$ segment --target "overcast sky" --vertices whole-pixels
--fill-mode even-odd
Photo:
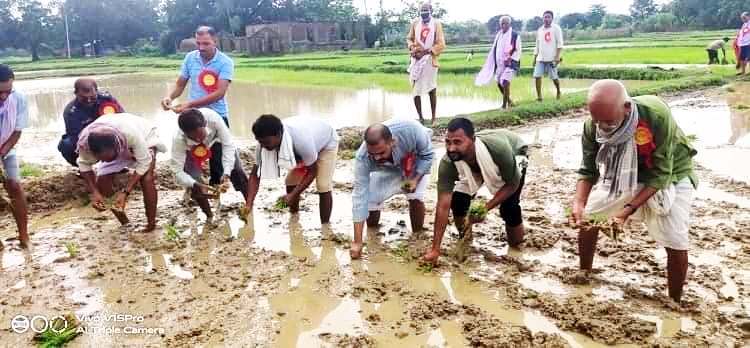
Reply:
[[[528,19],[541,14],[546,10],[553,10],[558,18],[563,14],[575,12],[585,12],[593,4],[605,4],[609,12],[627,14],[633,0],[504,0],[439,0],[438,2],[447,10],[448,16],[446,20],[450,21],[474,19],[485,21],[497,14],[506,13],[516,18]],[[379,0],[353,0],[363,13],[366,5],[370,14],[377,12],[379,5]],[[382,0],[385,8],[396,8],[400,7],[401,0]],[[657,0],[657,3],[665,3],[669,0]]]

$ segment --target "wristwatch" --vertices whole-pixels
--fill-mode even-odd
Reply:
[[[637,208],[635,206],[629,203],[625,205],[624,208],[631,208],[634,212]]]

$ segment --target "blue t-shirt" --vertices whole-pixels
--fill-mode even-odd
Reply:
[[[189,81],[189,93],[188,98],[191,101],[204,97],[212,92],[212,88],[217,88],[219,80],[225,80],[230,81],[233,79],[234,65],[233,60],[217,49],[216,53],[212,59],[206,64],[203,63],[200,52],[196,50],[191,52],[186,55],[181,68],[180,76]],[[228,109],[225,96],[219,100],[205,107],[209,108],[215,111],[224,118],[228,118]]]
[[[2,125],[3,118],[8,117],[15,117],[15,124],[14,131],[21,131],[27,127],[28,121],[28,108],[26,96],[19,91],[13,90],[6,101],[8,103],[12,97],[16,104],[16,110],[15,114],[11,115],[7,111],[0,114],[0,125]],[[15,148],[10,150],[6,157],[9,157],[15,154]]]

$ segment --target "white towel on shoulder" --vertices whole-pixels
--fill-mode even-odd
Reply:
[[[279,150],[268,150],[261,147],[260,150],[260,155],[258,159],[258,165],[259,169],[258,174],[261,179],[278,179],[281,175],[281,169],[288,170],[294,169],[297,165],[294,153],[292,138],[287,126],[285,125]]]
[[[481,172],[481,176],[475,176],[470,167],[465,161],[460,161],[455,164],[459,173],[459,181],[456,187],[455,191],[473,195],[478,191],[484,183],[493,196],[506,185],[501,175],[500,169],[494,161],[488,149],[481,139],[477,138],[475,145],[476,158]]]

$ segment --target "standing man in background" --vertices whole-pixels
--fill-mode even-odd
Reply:
[[[737,75],[746,75],[747,64],[750,64],[750,13],[744,11],[741,16],[742,22],[743,20],[743,25],[740,30],[737,37],[737,44],[739,52],[738,63],[740,71]]]
[[[510,93],[511,89],[511,82],[519,72],[520,68],[520,62],[522,51],[521,38],[519,33],[513,31],[512,26],[512,19],[508,16],[504,16],[500,18],[500,30],[496,36],[485,63],[482,69],[476,77],[475,82],[476,86],[482,86],[496,80],[503,99],[502,109],[511,108],[513,104]]]
[[[559,101],[561,95],[558,71],[558,66],[561,60],[561,55],[564,44],[562,30],[558,25],[553,23],[554,15],[552,11],[545,11],[543,15],[543,26],[538,29],[534,53],[534,57],[535,66],[533,75],[536,83],[537,100],[542,102],[542,78],[546,72],[556,87],[556,97]]]
[[[433,9],[431,4],[426,3],[421,6],[420,17],[412,23],[407,38],[407,42],[411,57],[411,62],[408,70],[413,90],[414,102],[420,121],[424,122],[422,111],[421,95],[429,94],[432,114],[432,127],[436,121],[436,110],[437,98],[436,94],[438,73],[438,58],[446,46],[442,23],[432,17]]]
[[[216,32],[214,28],[206,26],[200,26],[195,33],[195,38],[198,49],[187,54],[183,62],[180,75],[177,80],[174,87],[168,96],[162,100],[162,107],[166,110],[172,110],[179,115],[189,109],[207,107],[217,112],[228,126],[228,109],[225,97],[229,86],[233,78],[234,66],[232,59],[218,50]],[[173,107],[172,100],[181,96],[189,81],[190,85],[188,100]]]

